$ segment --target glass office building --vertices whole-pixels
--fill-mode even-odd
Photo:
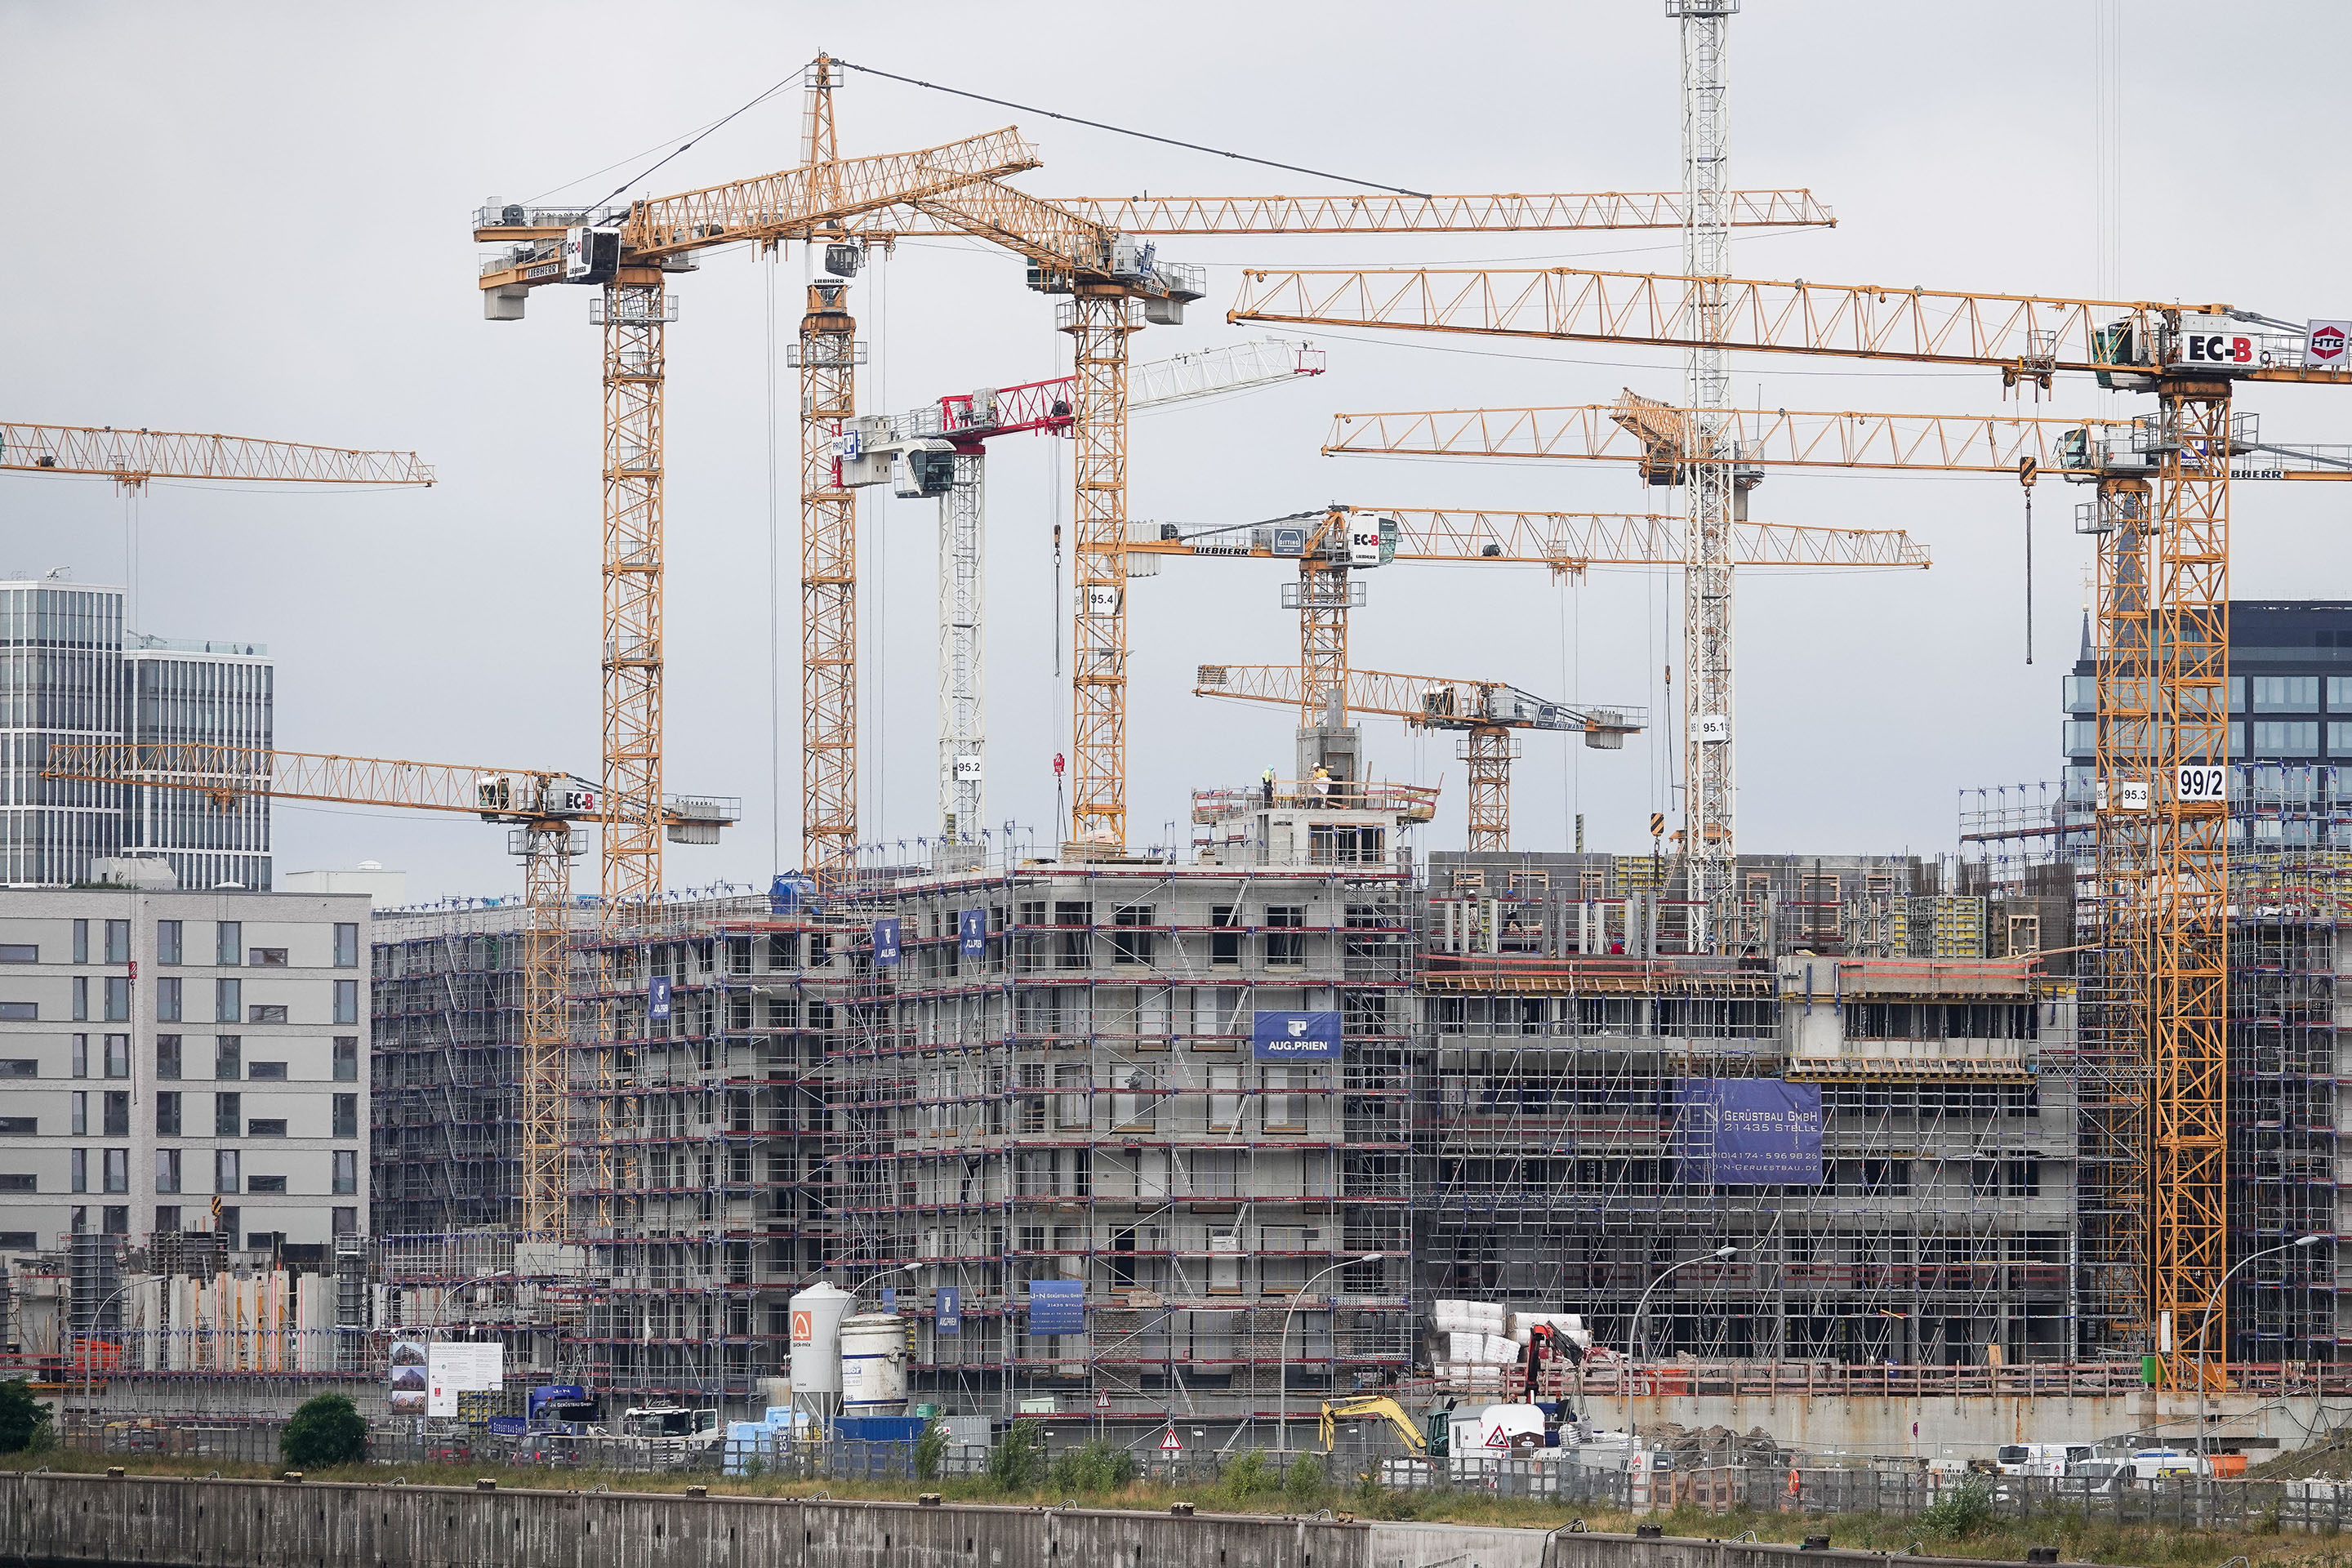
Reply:
[[[68,886],[92,879],[97,859],[130,854],[164,858],[184,888],[270,888],[268,802],[257,795],[226,804],[193,793],[43,778],[52,745],[152,741],[187,741],[267,748],[272,743],[273,669],[260,644],[175,643],[125,632],[122,590],[47,579],[0,583],[0,885],[17,888]]]

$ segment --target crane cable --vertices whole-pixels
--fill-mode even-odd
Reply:
[[[1427,200],[1430,194],[1375,182],[1356,180],[1340,175],[1066,114],[856,64],[837,58],[831,62],[847,70],[852,70],[1027,113],[1142,140],[1336,182]]]

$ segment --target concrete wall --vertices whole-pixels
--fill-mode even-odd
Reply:
[[[452,1568],[494,1563],[504,1568],[1886,1568],[1899,1559],[1873,1552],[1802,1552],[1792,1547],[1681,1539],[1246,1516],[1177,1517],[1132,1511],[842,1502],[648,1494],[510,1491],[10,1473],[0,1480],[0,1554],[32,1566],[136,1563],[167,1568],[234,1563],[241,1568]],[[1970,1560],[1938,1559],[1937,1568],[1980,1568]]]

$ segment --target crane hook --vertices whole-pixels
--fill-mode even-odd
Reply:
[[[2030,667],[2033,662],[2032,581],[2032,488],[2038,474],[2038,463],[2032,456],[2025,456],[2019,458],[2018,470],[2024,499],[2024,555],[2025,663]]]

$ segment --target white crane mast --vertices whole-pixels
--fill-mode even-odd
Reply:
[[[1719,283],[1692,289],[1689,331],[1698,342],[1685,360],[1690,443],[1683,489],[1687,508],[1685,628],[1685,827],[1689,902],[1706,916],[1706,945],[1725,949],[1738,944],[1734,830],[1733,547],[1737,504],[1734,458],[1726,430],[1728,394],[1723,298]],[[1740,0],[1666,0],[1667,16],[1679,19],[1684,214],[1682,258],[1685,276],[1719,281],[1728,274],[1728,135],[1725,76],[1728,23]]]
[[[1074,383],[1064,378],[948,397],[898,419],[868,421],[844,469],[845,485],[891,482],[901,495],[934,495],[938,498],[939,794],[940,838],[933,858],[940,869],[961,869],[979,863],[984,812],[985,742],[984,653],[985,440],[1024,431],[1066,435],[1073,427]],[[1266,337],[1133,366],[1129,406],[1138,410],[1258,388],[1323,373],[1324,354],[1309,343]]]

